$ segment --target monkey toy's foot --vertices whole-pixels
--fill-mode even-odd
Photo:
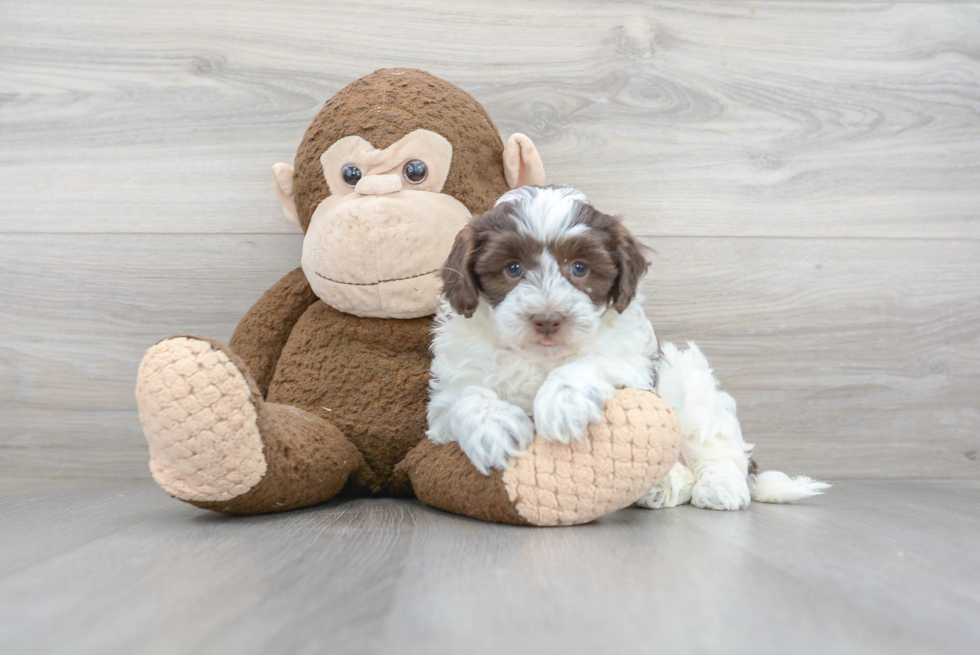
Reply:
[[[226,501],[246,493],[260,481],[267,471],[263,445],[257,423],[258,395],[245,376],[224,351],[208,341],[184,337],[163,340],[150,349],[143,358],[138,374],[137,395],[141,419],[150,451],[150,468],[155,480],[172,496],[188,501]]]
[[[456,444],[435,445],[427,440],[421,443],[396,470],[406,472],[417,498],[437,508],[490,521],[541,526],[568,525],[585,523],[634,503],[660,482],[677,460],[680,440],[679,424],[675,413],[667,403],[653,393],[625,388],[606,403],[603,421],[590,426],[586,436],[567,445],[537,437],[524,456],[511,459],[507,471],[493,471],[488,477],[480,474]]]
[[[257,513],[279,511],[321,502],[340,491],[352,469],[364,463],[358,451],[332,424],[297,408],[264,402],[244,363],[216,342],[190,337],[173,337],[156,344],[145,354],[138,373],[136,394],[142,423],[150,451],[150,468],[156,482],[172,496],[200,507],[232,513]]]

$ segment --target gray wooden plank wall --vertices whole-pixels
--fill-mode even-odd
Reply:
[[[191,332],[228,340],[237,320],[266,288],[299,262],[300,235],[280,217],[268,174],[271,163],[290,160],[305,127],[325,99],[354,78],[386,65],[416,66],[456,82],[484,104],[503,133],[526,132],[539,146],[551,181],[578,185],[604,210],[621,213],[658,253],[644,287],[647,306],[662,339],[698,341],[739,403],[744,431],[764,465],[829,477],[980,478],[980,6],[972,3],[520,1],[312,2],[32,2],[0,2],[0,469],[40,475],[144,476],[145,457],[132,394],[136,366],[145,347],[170,333]]]

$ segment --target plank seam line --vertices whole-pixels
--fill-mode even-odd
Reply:
[[[633,231],[635,235],[642,238],[661,239],[703,239],[756,240],[793,240],[852,241],[932,241],[937,242],[952,241],[956,242],[969,241],[980,241],[980,235],[972,236],[950,236],[946,237],[926,236],[830,236],[808,235],[804,236],[784,235],[727,235],[723,234],[701,235],[679,234],[651,234]],[[248,233],[234,232],[47,232],[25,231],[0,231],[0,236],[130,236],[134,237],[145,236],[176,237],[220,236],[229,237],[279,237],[302,238],[302,235],[277,232],[252,232]]]

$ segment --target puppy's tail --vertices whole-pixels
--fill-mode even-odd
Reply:
[[[773,470],[767,470],[749,476],[749,486],[752,500],[764,503],[789,504],[794,503],[801,499],[821,494],[832,485],[803,475],[791,477],[782,472]]]

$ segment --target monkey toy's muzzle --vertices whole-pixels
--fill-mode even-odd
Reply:
[[[437,273],[450,252],[455,237],[471,216],[467,208],[452,196],[436,192],[407,189],[381,195],[363,195],[357,192],[330,196],[319,205],[313,215],[303,246],[302,267],[316,295],[335,309],[362,317],[399,318],[415,318],[435,313],[441,285]]]

